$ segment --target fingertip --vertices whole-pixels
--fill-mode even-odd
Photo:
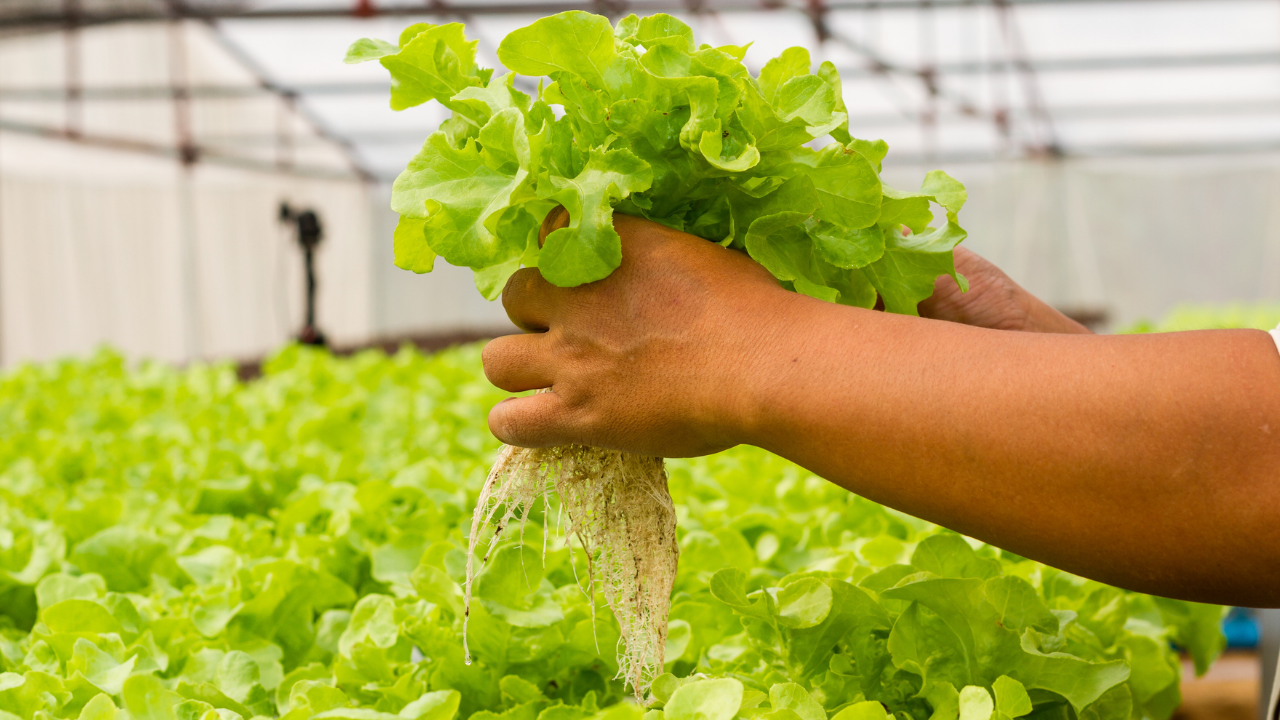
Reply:
[[[490,431],[497,439],[506,444],[511,445],[516,443],[510,442],[510,436],[508,432],[508,417],[503,406],[518,399],[519,398],[506,398],[498,403],[490,410],[487,420]]]
[[[531,396],[507,398],[500,402],[491,409],[488,418],[489,427],[494,436],[505,444],[523,447],[541,447],[538,438],[537,424],[534,419],[536,415],[528,405],[538,396]]]
[[[495,363],[495,359],[499,353],[501,348],[500,342],[504,336],[500,336],[487,341],[481,351],[482,368],[488,380],[492,383],[493,379],[491,373]]]
[[[538,268],[522,268],[510,276],[501,294],[501,302],[510,320],[519,328],[527,333],[542,333],[548,330],[552,313],[551,291],[555,288],[543,278]]]
[[[553,393],[540,393],[534,395],[504,399],[492,408],[488,417],[489,430],[501,441],[509,445],[532,448],[547,447],[566,443],[561,436],[562,412],[558,397]]]
[[[538,334],[501,336],[490,341],[482,350],[482,366],[486,377],[493,385],[509,392],[520,392],[548,387],[554,383],[554,363],[548,354],[544,335]]]
[[[506,372],[511,363],[508,359],[512,349],[512,338],[523,337],[508,335],[494,338],[487,342],[482,349],[481,356],[483,372],[491,384],[503,389],[503,380]]]

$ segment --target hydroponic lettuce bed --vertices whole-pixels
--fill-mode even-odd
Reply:
[[[469,632],[476,663],[464,665],[460,633],[465,537],[475,496],[498,445],[484,425],[488,408],[503,396],[483,379],[477,346],[432,355],[367,353],[346,360],[291,346],[266,364],[264,379],[240,385],[229,366],[176,370],[153,363],[130,370],[113,354],[20,369],[0,379],[0,718],[231,720],[256,716],[364,720],[585,720],[731,720],[869,720],[877,718],[1167,718],[1179,703],[1176,643],[1204,670],[1221,649],[1220,609],[1126,593],[982,546],[854,496],[762,451],[744,447],[697,461],[670,461],[671,488],[678,504],[681,554],[664,674],[644,708],[615,680],[617,631],[602,599],[589,599],[574,578],[583,566],[555,531],[554,505],[546,534],[538,521],[513,529],[477,583]]]

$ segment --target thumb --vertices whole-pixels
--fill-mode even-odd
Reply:
[[[567,227],[570,221],[570,216],[566,208],[562,205],[558,205],[550,211],[544,219],[541,225],[539,235],[539,246],[543,245],[548,235],[557,230]]]
[[[570,443],[569,412],[562,398],[553,391],[522,397],[507,398],[493,407],[488,416],[489,427],[494,436],[508,445],[532,448],[551,447]]]

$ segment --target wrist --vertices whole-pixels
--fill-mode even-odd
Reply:
[[[852,309],[779,288],[777,292],[758,298],[761,302],[752,308],[744,308],[740,317],[748,320],[749,325],[741,334],[741,365],[733,369],[733,392],[725,394],[727,401],[721,412],[726,435],[734,444],[747,444],[775,451],[789,422],[786,411],[802,400],[804,389],[817,383],[816,366],[825,354],[823,350],[833,344],[834,337],[851,333],[846,322]],[[882,313],[866,311],[873,320]]]
[[[765,426],[772,395],[784,364],[782,356],[793,353],[795,329],[805,324],[805,302],[822,303],[774,285],[761,291],[739,296],[733,306],[727,310],[719,326],[730,329],[721,342],[712,344],[704,366],[712,371],[708,381],[700,384],[705,396],[706,419],[717,440],[726,447],[742,444],[759,445],[758,438]]]

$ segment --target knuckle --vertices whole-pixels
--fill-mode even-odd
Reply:
[[[518,270],[509,277],[502,293],[502,297],[505,307],[508,303],[517,304],[527,298],[533,288],[535,281],[541,278],[536,268],[523,268]]]
[[[534,327],[536,318],[543,313],[548,299],[546,283],[536,268],[523,268],[515,273],[509,278],[501,296],[503,308],[513,323],[527,332],[543,329]]]
[[[522,294],[522,286],[524,282],[520,276],[522,271],[518,271],[509,277],[505,286],[501,294],[501,299],[504,309],[510,314],[515,306],[519,304]]]
[[[593,408],[594,393],[587,388],[588,383],[558,383],[554,388],[564,412],[578,418],[593,418],[596,412]]]
[[[600,440],[611,435],[610,428],[617,419],[614,415],[602,412],[596,408],[587,406],[580,406],[566,409],[563,423],[565,433],[579,442],[587,445],[599,444]]]

